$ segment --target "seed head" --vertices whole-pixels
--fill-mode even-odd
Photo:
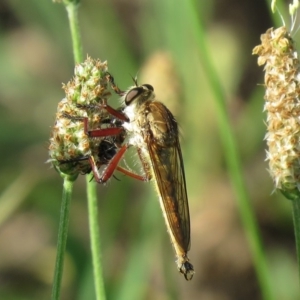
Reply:
[[[77,177],[79,173],[89,173],[91,169],[88,160],[80,159],[93,155],[97,163],[99,144],[103,138],[90,138],[85,131],[84,124],[84,118],[88,119],[88,130],[100,129],[102,120],[109,118],[108,113],[101,106],[102,103],[106,103],[110,94],[107,89],[108,81],[106,77],[107,67],[107,63],[99,60],[94,60],[89,57],[81,64],[76,65],[74,73],[74,78],[62,87],[65,91],[65,97],[59,102],[56,115],[56,120],[52,130],[50,141],[49,152],[50,160],[54,166],[60,173]]]
[[[264,69],[265,73],[264,81],[265,83],[265,101],[264,110],[267,111],[267,133],[265,137],[268,146],[267,157],[269,164],[270,173],[274,181],[276,188],[280,189],[285,193],[295,192],[299,194],[300,186],[300,100],[299,98],[300,88],[299,82],[300,77],[298,56],[292,38],[284,26],[277,29],[269,28],[266,33],[261,35],[261,44],[257,46],[253,49],[253,54],[258,54],[258,65],[265,65]]]

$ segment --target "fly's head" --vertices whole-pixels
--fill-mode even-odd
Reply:
[[[127,93],[126,93],[124,97],[124,101],[126,106],[134,105],[138,107],[148,100],[153,100],[155,96],[154,91],[154,87],[149,84],[144,84],[140,86],[135,86],[129,89]]]

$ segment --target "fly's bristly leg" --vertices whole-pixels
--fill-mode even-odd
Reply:
[[[126,93],[124,91],[120,90],[120,88],[115,84],[114,77],[108,72],[106,72],[106,77],[110,83],[112,88],[115,92],[117,94],[120,96],[122,96]]]
[[[88,124],[89,120],[87,117],[73,116],[70,115],[66,113],[64,113],[63,116],[64,117],[69,119],[73,121],[82,121],[84,126],[84,132],[87,136],[92,137],[105,137],[118,135],[122,133],[123,129],[122,127],[115,127],[105,128],[99,129],[89,130],[89,126]]]
[[[151,167],[143,155],[142,152],[141,148],[137,148],[137,152],[141,162],[145,175],[145,181],[150,181],[153,177],[151,170]]]

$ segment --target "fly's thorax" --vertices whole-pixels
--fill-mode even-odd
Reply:
[[[140,107],[137,106],[135,102],[134,102],[129,105],[125,107],[123,111],[125,115],[129,118],[129,122],[124,122],[123,125],[127,133],[129,144],[140,147],[144,147],[142,145],[144,142],[142,136],[142,128],[140,123],[140,119],[143,117],[143,113],[141,112]]]
[[[142,128],[139,125],[136,119],[133,119],[133,120],[129,122],[125,122],[123,125],[127,133],[128,140],[129,144],[137,147],[142,149],[146,147],[142,132]]]
[[[131,124],[133,123],[136,117],[137,113],[136,105],[133,103],[132,105],[126,106],[125,106],[123,110],[124,114],[128,117],[129,121],[130,122],[124,122],[123,126],[129,131],[133,131],[132,126]]]

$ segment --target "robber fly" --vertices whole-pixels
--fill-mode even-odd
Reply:
[[[181,149],[179,141],[179,136],[178,125],[174,117],[165,105],[155,99],[154,88],[149,84],[138,85],[135,79],[135,85],[125,92],[121,91],[116,85],[112,76],[110,74],[110,79],[113,89],[120,95],[122,95],[123,107],[123,111],[128,120],[124,119],[123,126],[128,136],[128,143],[122,147],[124,151],[131,145],[136,147],[139,156],[145,173],[145,179],[149,180],[153,178],[160,197],[160,204],[170,237],[176,253],[178,270],[183,274],[186,280],[191,280],[194,274],[194,270],[192,265],[189,261],[187,254],[190,248],[190,219],[184,167]]]

